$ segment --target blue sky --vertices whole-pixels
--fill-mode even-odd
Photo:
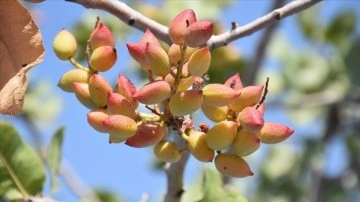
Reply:
[[[57,83],[62,74],[71,68],[69,63],[58,60],[52,50],[52,42],[55,35],[63,28],[71,28],[74,22],[81,17],[86,9],[79,5],[59,0],[48,0],[43,3],[33,6],[36,11],[40,11],[41,17],[39,24],[42,33],[46,54],[44,61],[30,72],[30,79],[47,80],[54,94],[61,98],[63,108],[60,115],[52,125],[44,131],[45,138],[47,141],[58,126],[66,126],[63,153],[64,157],[88,186],[104,188],[118,193],[127,201],[138,201],[144,192],[148,192],[151,196],[151,201],[158,201],[166,186],[165,174],[158,172],[154,172],[150,166],[153,156],[151,148],[137,149],[121,144],[115,144],[109,145],[107,136],[96,132],[86,123],[86,115],[89,110],[80,105],[73,95],[62,91],[57,87]],[[236,1],[220,15],[220,20],[230,27],[231,21],[236,21],[241,26],[267,13],[269,1],[262,0],[254,1],[246,0],[244,1]],[[283,20],[279,30],[286,35],[294,46],[299,48],[306,45],[296,25],[294,16]],[[326,20],[339,9],[348,8],[354,9],[360,14],[360,7],[358,1],[328,1],[323,3],[321,15]],[[129,64],[129,59],[124,42],[117,42],[117,49],[120,54],[114,70],[105,76],[110,80],[114,80],[119,73],[129,74],[132,72],[123,67]],[[261,33],[256,33],[233,43],[240,48],[242,54],[247,57],[252,55],[258,39]],[[189,184],[199,176],[201,168],[206,164],[201,164],[191,158],[186,170],[185,179],[185,184]],[[53,197],[60,201],[77,201],[76,197],[71,193],[66,185],[62,184],[62,188]],[[276,112],[268,114],[266,118],[279,122],[288,120],[283,114]],[[0,118],[14,122],[27,141],[26,131],[16,119],[2,116]],[[135,32],[139,34],[133,38],[141,38],[140,32]]]

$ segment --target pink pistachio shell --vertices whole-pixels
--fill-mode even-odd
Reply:
[[[197,21],[194,11],[191,9],[186,9],[178,14],[170,23],[169,28],[169,34],[170,38],[174,44],[179,44],[177,45],[183,44],[183,37],[187,27],[188,27],[188,25],[186,21],[188,21],[189,25],[190,25]]]
[[[167,128],[159,125],[157,124],[149,123],[147,124],[141,125],[138,129],[135,135],[131,137],[126,140],[125,144],[129,146],[139,148],[146,147],[157,144],[159,142],[166,136],[167,132]]]
[[[254,175],[249,166],[247,162],[242,158],[234,154],[228,153],[221,153],[216,156],[214,162],[217,169],[222,174],[227,176],[240,178]]]
[[[169,60],[168,56],[166,52],[163,48],[152,43],[147,42],[145,49],[145,53],[146,63],[151,71],[155,74],[159,76],[166,76],[169,72],[170,67],[169,66]]]
[[[203,93],[204,103],[215,106],[225,106],[231,103],[235,100],[240,96],[240,93],[229,87],[222,84],[207,84],[203,89]]]
[[[97,48],[92,52],[92,53],[89,60],[89,63],[92,69],[96,71],[103,72],[104,72],[110,69],[116,63],[117,57],[117,53],[115,48],[111,46],[102,46]]]
[[[259,114],[262,114],[264,117],[265,109],[265,103],[263,102],[258,108],[257,110],[261,113]]]
[[[244,130],[250,131],[253,132],[257,132],[262,128],[264,124],[264,120],[262,114],[254,107],[245,107],[238,115],[237,120],[240,124]]]
[[[235,90],[239,90],[244,87],[243,86],[240,76],[240,75],[241,74],[237,73],[235,74],[229,78],[228,78],[224,84],[225,85],[230,87],[234,89]]]
[[[198,21],[193,23],[186,29],[184,34],[183,39],[186,45],[190,47],[199,47],[203,45],[209,40],[213,33],[213,23],[209,21],[203,20],[202,21]]]
[[[82,104],[86,107],[90,109],[92,109],[96,107],[96,105],[92,100],[90,96],[89,87],[88,83],[84,83],[74,82],[73,85],[73,89],[75,94],[77,98],[80,102]]]
[[[130,101],[120,94],[112,92],[109,92],[108,97],[108,101],[107,105],[109,110],[112,115],[117,114],[122,115],[135,119],[137,115],[133,106]]]
[[[121,74],[119,74],[116,84],[116,92],[122,95],[130,101],[135,109],[137,108],[138,104],[138,102],[132,97],[136,92],[137,90],[135,86],[125,75]]]
[[[257,134],[253,133],[244,130],[240,130],[242,131],[239,131],[234,141],[232,147],[233,145],[234,150],[237,155],[242,157],[247,156],[255,152],[260,146],[260,140]]]
[[[258,103],[262,95],[264,85],[260,85],[262,86],[247,86],[237,91],[242,95],[238,97],[233,103],[229,104],[230,109],[234,110],[235,111],[240,111],[244,109],[246,107],[253,106]]]
[[[110,115],[102,122],[103,126],[107,129],[107,131],[113,135],[117,135],[119,137],[123,138],[127,138],[132,136],[135,135],[135,134],[137,130],[137,126],[136,122],[132,119],[126,116],[120,115]]]
[[[146,29],[146,30],[140,42],[140,44],[146,45],[149,42],[158,46],[161,46],[159,41],[151,31],[150,29]]]
[[[271,144],[279,143],[283,141],[293,134],[294,130],[282,124],[273,122],[265,122],[265,123],[259,134],[259,137],[262,143]]]
[[[147,84],[140,88],[133,96],[133,98],[141,103],[148,105],[152,104],[156,104],[161,102],[169,97],[171,93],[171,88],[169,84],[165,81],[159,80]]]
[[[102,122],[109,116],[109,111],[104,109],[92,109],[87,115],[87,121],[93,128],[99,132],[103,133],[107,133],[108,131],[108,129],[107,128],[103,126]]]
[[[113,36],[111,32],[108,28],[107,26],[102,23],[99,23],[93,31],[90,36],[89,40],[91,49],[94,50],[99,47],[102,46],[110,46],[114,47],[115,45],[115,41]]]
[[[150,70],[149,69],[146,62],[145,53],[145,47],[147,47],[143,44],[137,43],[127,43],[126,45],[128,49],[128,51],[131,57],[137,61],[140,66],[146,71]]]

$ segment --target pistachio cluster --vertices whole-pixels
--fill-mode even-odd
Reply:
[[[143,147],[154,146],[154,153],[160,160],[173,163],[179,161],[183,152],[189,152],[198,160],[204,162],[214,162],[216,167],[222,174],[234,177],[243,177],[253,175],[247,163],[242,157],[249,155],[257,150],[261,143],[271,144],[281,142],[292,134],[293,130],[279,123],[264,122],[264,85],[243,87],[239,74],[235,74],[223,84],[206,84],[203,78],[209,68],[211,60],[211,53],[206,43],[213,33],[213,24],[205,20],[197,20],[193,10],[187,9],[178,14],[171,22],[169,26],[169,35],[173,43],[166,51],[150,30],[146,30],[140,42],[126,44],[130,55],[148,75],[148,83],[138,88],[124,75],[120,74],[114,87],[98,72],[106,72],[115,64],[117,57],[115,46],[115,41],[109,29],[103,24],[97,22],[95,27],[89,38],[87,51],[88,67],[84,67],[75,61],[74,57],[77,43],[75,38],[70,32],[63,30],[55,37],[53,45],[56,55],[62,60],[69,60],[75,68],[65,73],[59,81],[59,87],[65,91],[74,93],[80,102],[91,110],[87,115],[87,122],[98,132],[109,134],[109,143],[124,143],[129,146],[138,148]],[[206,123],[200,125],[200,130],[195,130],[189,115],[200,109],[208,119],[216,123],[211,129]],[[170,139],[168,132],[169,128],[176,130],[186,143],[184,149]],[[150,111],[146,113],[138,110],[139,104],[143,104]]]

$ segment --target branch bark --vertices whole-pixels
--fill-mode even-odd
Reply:
[[[295,0],[280,8],[276,9],[262,17],[259,18],[243,26],[241,26],[216,36],[212,36],[208,42],[207,45],[213,49],[218,47],[225,46],[231,42],[241,38],[252,34],[257,31],[258,31],[291,15],[295,14],[304,10],[320,2],[322,0]]]
[[[254,85],[256,77],[257,74],[259,70],[264,59],[267,47],[275,31],[279,24],[280,23],[274,23],[264,30],[264,32],[256,48],[254,55],[255,55],[253,59],[251,61],[245,72],[244,81],[245,86]],[[275,0],[277,1],[273,1],[273,5],[271,6],[270,11],[275,10],[280,7],[284,5],[285,1],[286,0]]]
[[[243,26],[237,27],[221,34],[212,36],[206,44],[212,49],[226,45],[233,41],[249,35],[283,19],[284,18],[302,11],[320,2],[322,0],[295,0],[278,9],[274,10],[266,15],[255,20]],[[170,45],[172,43],[168,34],[168,27],[148,18],[140,13],[131,8],[123,2],[112,0],[114,1],[104,0],[64,0],[67,1],[77,3],[87,8],[104,10],[116,16],[125,23],[138,29],[144,32],[148,27],[156,37]]]
[[[108,0],[65,0],[65,1],[77,3],[85,7],[85,8],[98,9],[106,11],[112,14],[117,17],[122,21],[127,24],[144,32],[149,28],[156,37],[161,40],[168,44],[172,43],[168,34],[168,27],[165,26],[147,17],[133,9],[126,4],[122,2],[113,0],[112,1]]]

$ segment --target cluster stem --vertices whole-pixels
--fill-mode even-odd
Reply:
[[[181,54],[179,62],[177,66],[177,70],[175,79],[174,84],[172,90],[172,94],[175,94],[177,90],[179,85],[182,78],[182,71],[185,59],[185,55],[187,48],[187,46],[185,44],[180,47],[181,49]]]
[[[74,58],[70,58],[69,61],[75,68],[84,70],[85,71],[90,72],[93,70],[90,70],[90,69],[83,66],[77,62]]]

